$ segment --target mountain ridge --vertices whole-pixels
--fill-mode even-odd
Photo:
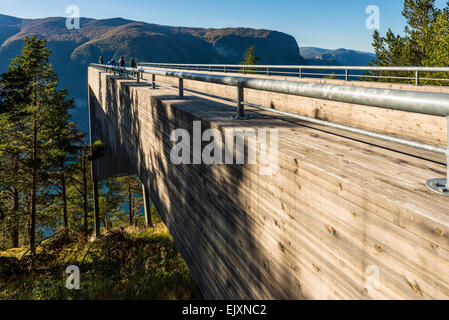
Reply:
[[[311,65],[344,66],[366,66],[370,63],[372,59],[376,59],[376,55],[374,53],[362,51],[347,49],[343,48],[333,49],[326,49],[318,47],[301,47],[300,50],[301,55],[306,59],[307,63]]]
[[[113,57],[117,61],[119,56],[124,55],[128,63],[133,58],[139,62],[206,63],[228,63],[235,64],[242,61],[244,52],[248,47],[255,45],[257,54],[261,59],[261,63],[272,64],[302,64],[307,62],[300,55],[298,44],[292,36],[281,32],[263,29],[239,28],[206,28],[174,26],[168,26],[119,18],[102,19],[80,18],[80,30],[70,30],[66,29],[66,18],[54,17],[35,19],[25,19],[0,14],[0,73],[6,71],[10,59],[20,54],[24,37],[35,35],[46,38],[48,47],[53,51],[50,58],[60,79],[60,86],[69,90],[69,94],[76,99],[77,108],[72,116],[80,125],[83,130],[87,130],[87,102],[86,98],[87,76],[87,67],[89,63],[98,62],[99,57],[103,56],[105,62]]]
[[[240,28],[209,28],[174,26],[169,26],[118,18],[103,19],[81,18],[80,23],[81,28],[77,30],[67,30],[65,17],[54,17],[35,19],[25,19],[0,14],[0,73],[6,71],[10,59],[20,54],[24,37],[35,35],[46,38],[48,47],[52,50],[50,59],[60,79],[60,86],[69,90],[69,95],[76,100],[77,107],[72,114],[73,118],[87,132],[88,115],[86,94],[87,82],[87,68],[89,63],[98,62],[99,57],[103,55],[105,63],[112,57],[117,61],[120,56],[125,56],[128,64],[131,59],[141,62],[239,64],[243,59],[244,51],[252,45],[256,46],[256,54],[260,59],[259,64],[278,64],[289,65],[337,63],[338,59],[333,60],[305,58],[301,55],[300,48],[295,38],[283,32],[264,29]]]

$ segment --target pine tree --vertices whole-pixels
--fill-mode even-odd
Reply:
[[[68,191],[68,198],[71,202],[71,209],[74,213],[75,216],[82,216],[83,223],[82,223],[85,236],[87,237],[89,233],[89,214],[92,210],[92,206],[89,195],[92,194],[91,165],[91,161],[102,156],[106,147],[101,141],[95,141],[91,149],[86,139],[86,134],[75,128],[72,132],[73,137],[72,140],[75,153],[74,154],[74,162],[66,169],[71,172],[68,182],[69,186]]]
[[[58,89],[58,78],[49,61],[50,51],[46,46],[46,40],[34,36],[25,38],[21,55],[12,60],[6,73],[2,75],[2,89],[4,105],[2,111],[7,114],[7,121],[12,122],[14,126],[21,128],[17,132],[17,140],[21,147],[20,165],[25,174],[24,185],[28,188],[23,193],[29,193],[29,217],[29,233],[31,252],[35,254],[37,212],[39,204],[45,205],[49,195],[48,187],[50,172],[54,167],[55,159],[60,158],[63,153],[57,137],[68,128],[69,110],[73,105],[73,101],[67,99],[67,91]]]
[[[0,83],[1,87],[0,96],[0,191],[5,205],[2,211],[3,221],[10,233],[11,243],[11,247],[18,247],[19,243],[19,233],[20,225],[23,219],[23,210],[21,210],[21,199],[28,186],[28,180],[24,170],[24,163],[23,159],[27,159],[27,148],[23,145],[24,141],[23,131],[27,124],[19,120],[29,115],[27,108],[30,102],[31,92],[31,87],[28,85],[31,79],[29,75],[21,64],[16,66],[10,66],[9,71],[2,75]]]
[[[20,198],[22,189],[22,184],[24,177],[23,172],[20,168],[20,150],[14,143],[12,136],[1,139],[0,148],[0,189],[2,201],[4,205],[0,210],[2,211],[3,220],[10,232],[10,244],[12,248],[19,247],[19,231],[23,213],[20,209]],[[3,124],[1,131],[6,132],[5,128],[7,128],[4,121],[0,120],[0,126]]]
[[[91,193],[92,187],[90,183],[90,157],[89,146],[86,140],[86,135],[82,132],[80,130],[74,129],[72,133],[74,137],[73,141],[75,147],[74,152],[75,159],[76,159],[69,169],[71,173],[69,180],[70,186],[68,190],[68,196],[72,203],[72,209],[77,217],[79,215],[82,217],[84,234],[87,238],[89,231],[89,213],[91,210],[91,206],[89,200],[89,194]]]
[[[375,31],[373,37],[373,44],[378,62],[375,64],[384,66],[389,65],[398,66],[396,65],[418,66],[422,65],[423,60],[425,56],[425,51],[426,43],[429,37],[429,30],[434,22],[439,11],[435,9],[435,0],[405,0],[402,14],[406,19],[407,24],[404,31],[405,36],[395,35],[390,28],[385,37],[380,36],[379,31]]]
[[[256,65],[260,59],[260,58],[256,56],[255,51],[256,47],[253,45],[246,50],[244,54],[244,58],[242,62],[239,64],[244,65]]]
[[[143,202],[142,185],[139,177],[135,176],[122,176],[124,177],[112,178],[102,182],[100,190],[100,206],[102,214],[101,218],[105,227],[108,228],[116,224],[120,225],[126,223],[133,225],[137,224],[137,215],[141,210],[143,206]]]
[[[425,56],[423,60],[423,65],[433,67],[445,67],[449,66],[449,2],[448,7],[438,13],[432,26],[427,30],[428,34],[424,51],[425,52]],[[449,75],[446,73],[426,73],[422,75],[427,78],[442,78],[449,79]],[[441,81],[439,82],[432,82],[432,84],[447,85],[448,81]]]
[[[100,194],[99,199],[101,216],[100,218],[103,222],[104,227],[108,229],[117,223],[121,224],[122,220],[121,218],[125,213],[122,207],[124,202],[126,201],[124,194],[124,190],[127,189],[126,185],[122,184],[122,178],[112,178],[106,180],[101,183]]]
[[[253,45],[246,50],[244,54],[244,58],[240,65],[255,65],[259,62],[260,58],[256,56],[255,49],[257,48]],[[241,68],[240,72],[249,73],[256,73],[256,69],[254,68],[245,68],[244,70],[242,69]]]
[[[143,203],[142,184],[139,177],[134,176],[128,176],[121,178],[121,183],[125,188],[125,192],[124,197],[127,201],[129,221],[129,223],[131,226],[134,222],[135,215],[138,213],[141,208]]]
[[[59,126],[55,125],[54,139],[57,149],[52,160],[53,160],[53,165],[50,176],[52,184],[60,198],[60,209],[62,209],[62,220],[64,229],[68,230],[69,228],[68,206],[67,191],[67,184],[73,171],[72,170],[74,166],[79,159],[77,158],[79,141],[81,139],[85,139],[85,134],[80,131],[74,123],[70,123],[68,118],[66,121],[59,121],[62,124],[66,124],[68,125]],[[72,101],[65,101],[65,103],[72,103]],[[55,119],[55,123],[62,119]],[[60,103],[63,104],[64,100]]]
[[[404,36],[396,35],[389,29],[385,36],[381,36],[377,30],[373,35],[373,45],[377,58],[372,64],[382,66],[447,66],[449,62],[448,54],[449,44],[448,36],[449,32],[449,4],[444,10],[440,10],[435,7],[435,0],[405,0],[402,14],[406,19],[407,24],[404,31]],[[383,72],[379,73],[373,72],[372,75],[391,76],[404,76],[413,77],[414,75],[410,73],[395,73]],[[437,75],[427,74],[422,75],[431,78]],[[394,82],[395,80],[390,78],[384,81]]]

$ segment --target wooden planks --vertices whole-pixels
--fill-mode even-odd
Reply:
[[[258,90],[245,89],[245,101],[251,103],[323,120],[329,121],[409,139],[440,146],[446,146],[447,134],[446,136],[447,125],[444,118],[364,106],[289,95],[257,91]],[[448,87],[415,86],[409,85],[354,81],[346,82],[341,80],[319,79],[300,79],[296,77],[253,75],[232,74],[228,73],[224,75],[239,76],[245,76],[303,82],[313,82],[355,86],[373,87],[400,90],[449,93]],[[217,84],[187,80],[184,80],[184,88],[235,99],[236,95],[236,88]],[[177,79],[165,77],[156,76],[156,81],[166,82],[172,85],[177,85]],[[150,80],[150,75],[143,75]]]
[[[171,90],[152,90],[145,86],[99,74],[97,70],[89,68],[89,83],[132,162],[150,191],[151,196],[206,298],[222,299],[447,299],[449,295],[449,222],[448,199],[429,192],[424,185],[426,179],[444,176],[444,166],[435,162],[445,162],[442,158],[421,151],[383,143],[388,149],[375,146],[384,142],[359,137],[336,131],[328,132],[317,126],[306,126],[268,117],[258,111],[258,118],[247,121],[231,121],[228,117],[236,112],[227,105],[192,97],[187,100],[178,100]],[[191,132],[194,120],[202,120],[202,129],[215,128],[221,131],[231,128],[277,128],[279,137],[279,168],[273,176],[259,175],[259,165],[173,165],[170,160],[170,133],[177,128],[183,128]],[[379,287],[371,290],[367,283],[372,265],[380,271]],[[416,154],[420,159],[404,153]]]

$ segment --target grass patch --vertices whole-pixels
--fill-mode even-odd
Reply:
[[[155,228],[145,229],[135,227],[117,228],[104,234],[101,238],[93,242],[85,240],[77,234],[61,233],[44,242],[34,260],[28,255],[19,260],[28,248],[11,249],[0,253],[0,299],[62,300],[71,299],[90,299],[94,300],[113,299],[203,299],[184,261],[177,250],[171,237],[162,223],[158,223]],[[68,275],[64,272],[68,265],[77,265],[80,269],[80,290],[68,290],[65,285]]]

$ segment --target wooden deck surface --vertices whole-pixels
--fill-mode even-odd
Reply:
[[[249,110],[256,118],[245,121],[230,120],[236,109],[223,103],[189,95],[187,99],[178,100],[173,90],[159,89],[153,90],[144,84],[137,84],[102,74],[91,68],[88,75],[91,88],[144,182],[148,188],[181,253],[206,297],[217,299],[283,298],[294,299],[449,299],[449,198],[432,193],[425,186],[426,180],[445,176],[445,156],[285,118],[271,117],[269,113]],[[279,169],[273,176],[259,175],[259,165],[173,165],[170,160],[171,141],[170,134],[173,129],[184,128],[191,132],[193,120],[201,120],[203,129],[216,128],[222,132],[230,128],[274,128],[278,130],[279,144]],[[379,270],[379,286],[370,286],[373,270]]]

